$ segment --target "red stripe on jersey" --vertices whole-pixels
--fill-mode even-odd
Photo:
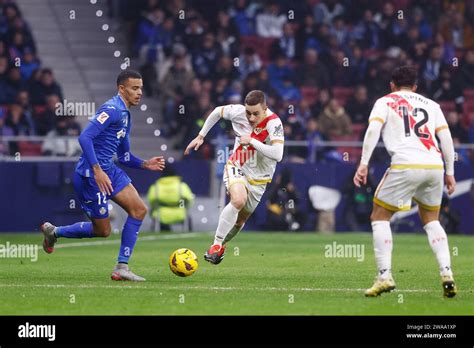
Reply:
[[[254,155],[256,151],[254,147],[250,145],[246,146],[246,152],[243,145],[239,145],[233,154],[230,156],[229,160],[232,162],[239,161],[240,166],[242,166]],[[264,118],[253,130],[250,136],[258,141],[263,142],[268,136],[268,132],[266,128],[267,123],[271,120],[278,118],[278,117],[275,113]]]
[[[413,130],[416,123],[416,121],[412,115],[413,110],[413,106],[405,99],[398,94],[392,93],[385,96],[391,98],[395,101],[393,102],[389,102],[386,104],[390,107],[403,119],[403,115],[399,107],[402,106],[407,106],[409,113],[409,125],[411,130]],[[424,127],[419,130],[428,135],[428,138],[423,138],[417,137],[421,142],[429,151],[432,146],[437,152],[441,152],[436,146],[433,140],[433,137],[428,128],[426,124]]]

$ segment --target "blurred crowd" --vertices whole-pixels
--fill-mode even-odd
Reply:
[[[61,87],[56,81],[52,70],[41,66],[32,32],[28,24],[24,19],[18,7],[14,1],[6,0],[0,0],[0,136],[29,136],[36,135],[53,137],[59,135],[78,135],[80,131],[79,125],[74,121],[73,117],[57,117],[57,103],[63,102],[63,97]],[[41,143],[20,142],[0,142],[0,154],[8,154],[13,156],[18,152],[28,155],[50,154],[52,145],[47,143],[43,147]],[[59,155],[69,155],[68,151],[62,152],[55,149],[52,152]]]
[[[196,134],[210,111],[217,105],[241,102],[248,91],[259,88],[267,93],[269,106],[283,119],[287,139],[309,141],[309,146],[288,149],[287,158],[298,161],[340,160],[342,150],[312,146],[317,140],[361,140],[373,102],[389,92],[390,73],[394,67],[404,64],[413,64],[419,68],[419,92],[439,102],[447,116],[456,143],[472,143],[474,139],[474,1],[436,0],[395,0],[391,1],[363,0],[317,0],[281,1],[235,0],[231,1],[203,0],[198,1],[118,0],[113,8],[124,24],[129,37],[129,49],[139,61],[145,77],[145,94],[161,99],[164,117],[163,136],[180,137],[179,145],[183,146]],[[215,132],[219,134],[230,130],[228,126],[217,127]],[[350,153],[357,154],[357,150],[350,148]]]

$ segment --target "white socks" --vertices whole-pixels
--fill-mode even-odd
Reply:
[[[236,208],[229,202],[224,208],[220,214],[219,221],[215,236],[214,244],[222,245],[222,244],[226,237],[229,233],[234,227],[234,226],[237,221],[239,210]]]
[[[385,279],[389,278],[391,275],[391,256],[393,247],[392,236],[390,225],[390,221],[372,221],[373,237],[373,241],[375,257],[376,262],[380,278]]]
[[[242,230],[245,225],[246,224],[241,225],[243,226],[237,227],[234,225],[229,233],[228,233],[223,242],[223,244],[226,244],[231,240]]]
[[[447,236],[443,228],[438,220],[430,222],[423,227],[428,237],[429,243],[436,257],[440,270],[440,276],[452,276],[452,272],[451,268],[449,248],[448,243]]]

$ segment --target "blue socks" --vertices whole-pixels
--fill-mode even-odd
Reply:
[[[55,233],[57,237],[74,238],[92,238],[97,237],[93,233],[93,227],[91,222],[79,222],[72,225],[64,226],[57,226]]]
[[[142,224],[142,221],[129,216],[126,221],[122,232],[120,249],[118,257],[118,263],[128,263],[138,237],[139,230]],[[72,225],[66,226],[58,226],[55,232],[57,237],[72,238],[93,238],[97,237],[93,233],[93,226],[91,222],[79,222]]]
[[[136,241],[138,237],[139,230],[142,224],[142,220],[139,220],[132,217],[128,216],[122,232],[120,249],[118,257],[118,263],[128,263],[130,257],[133,251]]]

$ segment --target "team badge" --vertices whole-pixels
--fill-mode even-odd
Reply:
[[[103,215],[107,212],[106,211],[105,207],[101,207],[99,210],[99,212],[102,216]]]
[[[255,128],[254,131],[254,133],[258,135],[259,134],[263,131],[263,128]]]

